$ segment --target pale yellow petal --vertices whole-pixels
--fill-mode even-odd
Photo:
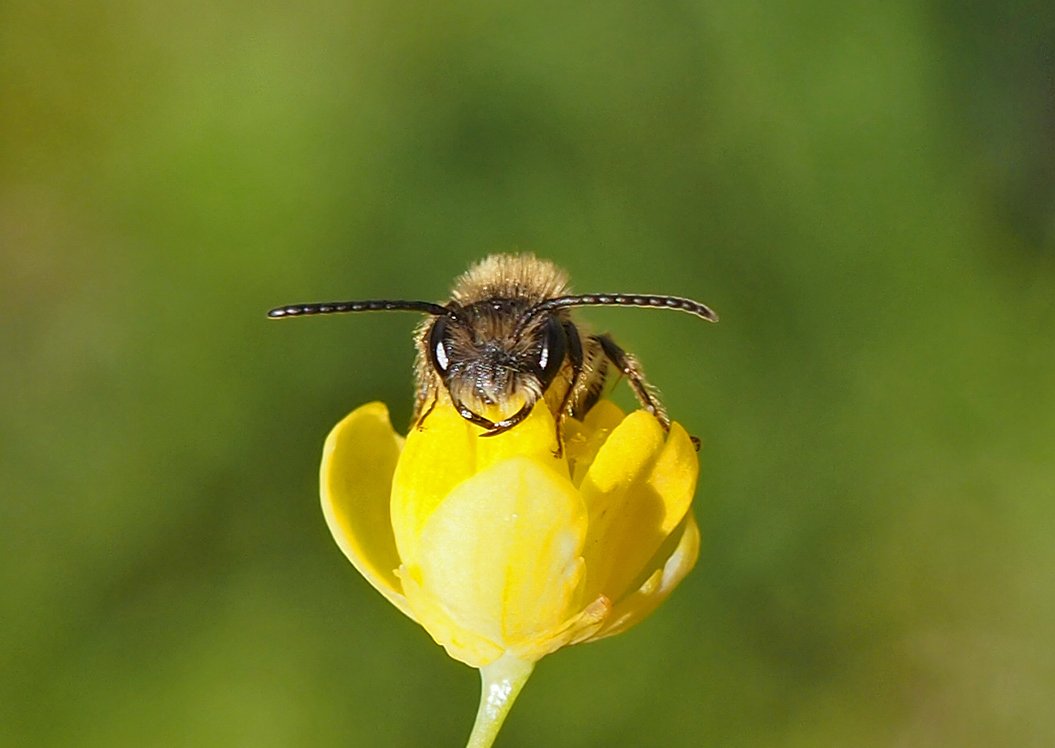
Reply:
[[[416,582],[404,588],[418,621],[455,657],[476,666],[493,659],[494,651],[485,642],[526,657],[540,649],[550,650],[554,634],[569,628],[568,622],[582,614],[581,591],[584,568],[581,553],[588,519],[580,496],[567,478],[532,459],[511,456],[457,486],[432,515],[421,534],[416,561],[403,572]],[[437,607],[443,615],[432,617]],[[480,647],[475,652],[466,643]]]
[[[320,489],[323,513],[335,541],[354,566],[373,586],[402,611],[412,617],[394,570],[400,565],[389,518],[389,496],[392,477],[400,451],[401,440],[391,427],[386,406],[378,401],[359,407],[336,425],[326,439],[320,473]]]
[[[438,404],[426,418],[422,428],[412,427],[406,439],[405,445],[391,482],[391,511],[390,520],[400,558],[405,562],[413,562],[417,555],[417,545],[422,529],[437,507],[454,487],[475,473],[477,429],[460,417],[448,402]]]
[[[698,462],[694,446],[683,428],[675,422],[666,436],[654,417],[643,410],[628,415],[609,437],[598,453],[581,486],[590,514],[590,525],[585,552],[589,573],[586,592],[590,596],[604,594],[617,604],[624,595],[641,584],[643,576],[648,573],[647,564],[688,511],[696,486]]]
[[[441,599],[434,595],[432,589],[423,587],[423,573],[421,567],[416,565],[409,567],[402,567],[397,571],[407,598],[414,611],[413,618],[420,623],[437,643],[444,647],[450,657],[475,668],[480,668],[498,659],[505,651],[503,646],[490,638],[466,627],[452,616]]]
[[[691,510],[684,519],[682,524],[669,538],[649,568],[654,570],[637,590],[626,596],[614,606],[604,623],[590,640],[595,640],[623,632],[648,616],[664,601],[694,566],[698,558],[700,539],[698,526]]]

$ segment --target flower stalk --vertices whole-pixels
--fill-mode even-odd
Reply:
[[[534,664],[507,654],[480,669],[481,679],[481,698],[475,722],[466,748],[490,748],[513,704],[532,672]]]

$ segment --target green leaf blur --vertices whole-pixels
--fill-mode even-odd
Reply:
[[[379,297],[443,299],[455,274],[491,251],[531,250],[566,266],[577,290],[669,293],[697,297],[722,313],[718,327],[678,314],[611,308],[581,314],[639,355],[674,416],[705,442],[697,512],[705,539],[699,567],[658,614],[626,636],[561,652],[541,663],[497,743],[502,746],[1035,746],[1055,744],[1055,585],[1055,156],[1051,94],[1055,5],[1035,3],[544,3],[502,7],[482,2],[12,3],[0,7],[0,403],[0,744],[15,746],[461,746],[476,708],[478,681],[366,586],[331,541],[317,503],[317,469],[324,434],[357,404],[384,399],[399,423],[410,417],[413,314],[267,321],[266,309],[287,302]]]

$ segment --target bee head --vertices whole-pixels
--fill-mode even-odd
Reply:
[[[549,387],[564,364],[569,346],[569,324],[559,312],[532,316],[533,304],[523,299],[488,299],[463,306],[451,302],[447,314],[435,318],[425,338],[429,363],[444,384],[463,417],[486,428],[506,430],[509,419],[521,420]],[[494,405],[505,414],[507,404],[518,403],[520,410],[495,424],[480,413]]]

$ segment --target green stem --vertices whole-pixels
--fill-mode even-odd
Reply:
[[[490,748],[515,700],[532,672],[535,663],[520,660],[506,653],[499,659],[480,669],[482,685],[480,703],[473,729],[466,748]]]

